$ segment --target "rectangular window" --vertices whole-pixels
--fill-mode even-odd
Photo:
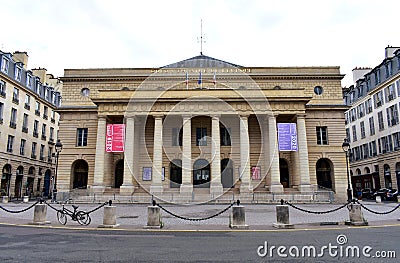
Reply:
[[[52,162],[53,148],[54,147],[49,147],[48,150],[48,163],[51,163]]]
[[[48,107],[46,106],[44,106],[43,118],[47,120],[48,118]]]
[[[350,110],[351,121],[353,121],[351,122],[355,121],[357,116],[356,115],[356,109],[354,108]]]
[[[15,68],[15,80],[20,81],[21,81],[22,72],[22,68],[20,66],[16,65]]]
[[[369,148],[367,143],[362,145],[363,149],[363,157],[364,159],[368,158]]]
[[[326,126],[322,126],[320,127],[316,127],[317,140],[317,144],[320,145],[328,145],[328,139],[327,128]]]
[[[365,115],[364,110],[364,105],[363,103],[357,106],[358,119],[359,118],[361,118]]]
[[[346,138],[348,142],[351,142],[350,133],[350,129],[348,128],[346,128]]]
[[[366,137],[365,126],[364,121],[361,121],[360,124],[361,133],[361,137],[362,139]]]
[[[28,73],[27,72],[26,85],[27,87],[31,89],[32,87],[32,75],[31,75]]]
[[[389,60],[385,65],[385,69],[386,77],[387,78],[392,75],[392,61]]]
[[[30,110],[30,99],[31,99],[30,95],[26,94],[25,99],[25,103],[24,108],[28,110]]]
[[[397,125],[399,122],[399,118],[398,113],[397,104],[396,104],[388,108],[387,109],[387,119],[388,125],[389,127]]]
[[[379,129],[380,131],[384,129],[384,123],[383,114],[381,110],[379,113],[378,111],[378,123]]]
[[[357,141],[357,134],[356,127],[354,124],[352,127],[353,141],[353,142]]]
[[[39,158],[40,160],[44,160],[44,153],[45,145],[41,145],[40,148]]]
[[[7,74],[8,74],[9,66],[9,60],[4,57],[2,57],[1,67],[1,71]]]
[[[47,125],[43,123],[42,125],[42,129],[41,131],[42,137],[41,135],[42,139],[42,140],[46,140],[46,127]]]
[[[10,135],[8,135],[7,148],[7,152],[11,153],[13,152],[13,148],[14,136]]]
[[[4,81],[0,80],[0,96],[4,98],[6,97],[6,83]]]
[[[19,89],[15,87],[14,86],[13,96],[12,100],[13,102],[18,104],[19,102]]]
[[[396,83],[397,91],[397,95],[400,96],[400,80],[397,80]]]
[[[220,129],[220,145],[223,146],[231,146],[231,138],[230,136],[231,132],[230,128],[222,127]]]
[[[394,146],[394,150],[399,150],[400,148],[400,132],[397,132],[393,134],[393,140]]]
[[[0,102],[0,124],[4,123],[3,122],[3,115],[4,107],[4,103]]]
[[[28,132],[28,114],[24,113],[22,127],[22,131],[26,133]]]
[[[40,116],[40,102],[36,101],[35,106],[35,114],[38,116]]]
[[[377,71],[376,69],[374,73],[375,81],[375,85],[377,85],[381,82],[380,75],[380,70],[378,67]]]
[[[385,88],[385,94],[386,102],[392,101],[392,100],[396,98],[395,88],[394,84],[393,84],[389,85],[389,86]]]
[[[372,88],[371,79],[370,75],[367,75],[366,77],[366,81],[367,91],[368,91]]]
[[[22,139],[21,138],[20,149],[20,155],[25,155],[25,148],[26,140]]]
[[[89,128],[78,128],[77,131],[77,146],[87,146],[88,129]]]
[[[33,136],[37,138],[38,136],[38,130],[39,122],[38,120],[34,120],[33,135]]]
[[[375,109],[383,105],[383,97],[382,90],[373,95]]]
[[[37,144],[36,142],[32,142],[31,154],[31,158],[36,159],[36,152]]]
[[[17,113],[17,109],[13,108],[11,110],[10,123],[10,127],[12,128],[16,128]]]
[[[206,146],[207,144],[207,129],[205,128],[196,128],[196,146]]]
[[[369,99],[365,102],[366,113],[368,114],[372,112],[372,100],[371,98]]]
[[[173,128],[172,131],[172,146],[182,146],[182,129],[178,128]]]
[[[371,136],[375,134],[374,118],[373,116],[369,118],[370,136],[371,134]]]
[[[54,128],[52,127],[50,127],[50,130],[49,141],[53,142],[54,140]]]

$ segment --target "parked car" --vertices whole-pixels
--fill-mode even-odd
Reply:
[[[369,188],[364,188],[366,189],[362,189],[362,196],[363,200],[364,198],[368,199],[372,199],[374,192],[373,190]]]
[[[387,196],[387,192],[388,192],[391,190],[386,188],[382,188],[378,190],[374,193],[373,192],[372,198],[375,199],[376,199],[377,196],[380,196],[381,198],[381,200],[386,200]]]
[[[395,201],[397,202],[398,200],[398,190],[394,189],[391,190],[386,193],[386,200]]]

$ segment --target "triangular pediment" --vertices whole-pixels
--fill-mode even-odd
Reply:
[[[228,62],[214,58],[202,54],[197,56],[187,59],[174,63],[161,67],[162,68],[230,68],[235,67],[242,68],[242,66],[238,65]]]

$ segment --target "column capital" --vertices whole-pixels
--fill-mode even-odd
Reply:
[[[156,119],[162,119],[164,116],[164,114],[152,114],[153,118]]]
[[[128,114],[124,116],[124,119],[132,119],[136,120],[137,118],[137,116],[132,114]]]
[[[242,119],[248,119],[250,115],[251,114],[239,114],[239,117]]]
[[[221,116],[220,114],[213,114],[209,116],[213,119],[215,119],[219,120]]]
[[[182,116],[183,120],[187,120],[192,118],[192,114],[182,114]]]
[[[305,118],[307,114],[305,113],[299,113],[295,115],[297,116],[295,117],[300,118]]]

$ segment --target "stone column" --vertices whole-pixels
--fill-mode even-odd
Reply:
[[[240,192],[252,192],[252,189],[250,177],[250,148],[248,128],[248,116],[240,116],[240,166],[240,175],[241,181]]]
[[[212,147],[211,151],[212,153],[211,176],[212,180],[211,181],[210,189],[210,193],[213,193],[215,195],[220,195],[223,193],[223,189],[221,181],[221,171],[220,148],[220,133],[219,116],[212,116]]]
[[[105,189],[104,182],[105,155],[106,137],[106,117],[104,116],[99,116],[98,119],[97,135],[96,148],[95,162],[94,175],[94,181],[92,189],[94,193],[103,193]]]
[[[120,195],[130,195],[134,192],[133,179],[135,177],[134,170],[134,153],[135,149],[134,145],[135,139],[135,116],[129,116],[125,118],[126,127],[125,134],[125,143],[124,164],[123,183],[120,188]]]
[[[297,157],[298,157],[299,170],[300,174],[299,173],[300,179],[299,190],[302,192],[308,192],[312,190],[312,188],[310,182],[309,164],[308,153],[307,139],[306,130],[305,119],[305,115],[298,115],[297,118],[297,125],[298,147],[298,153]]]
[[[191,144],[191,116],[187,115],[184,115],[183,117],[182,146],[183,150],[182,157],[182,183],[180,188],[180,192],[183,193],[190,193],[190,195],[193,191],[192,176],[192,170],[191,149],[192,145]]]
[[[271,180],[270,191],[272,192],[276,192],[280,193],[283,192],[283,187],[280,181],[279,157],[279,153],[277,137],[276,118],[274,115],[269,115],[268,118],[268,128],[269,148],[269,152],[270,172]]]
[[[155,120],[154,131],[153,157],[152,176],[152,184],[150,187],[150,191],[153,195],[155,193],[159,193],[163,192],[162,181],[162,145],[163,141],[162,134],[163,126],[162,121],[163,116],[154,116]]]

